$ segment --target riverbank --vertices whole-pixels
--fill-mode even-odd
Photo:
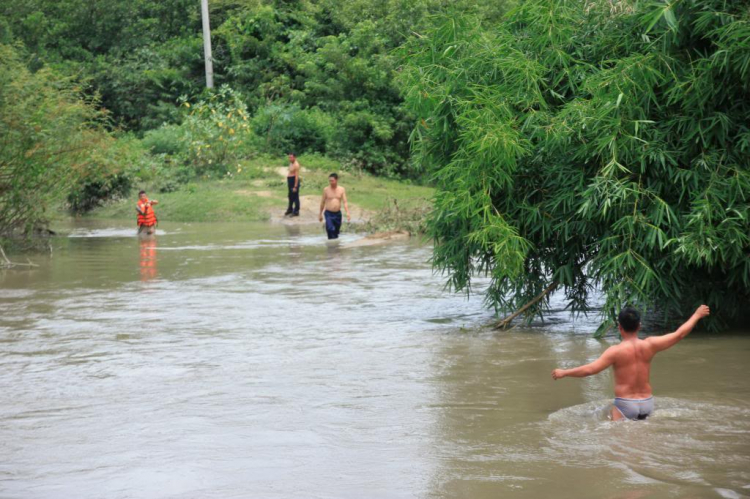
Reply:
[[[302,185],[301,189],[302,215],[297,219],[283,219],[283,213],[287,206],[286,167],[286,158],[263,157],[239,162],[237,169],[223,178],[202,178],[180,185],[170,192],[159,192],[159,180],[146,184],[135,184],[131,198],[114,201],[92,211],[84,216],[96,219],[123,219],[134,218],[134,206],[137,190],[145,189],[150,198],[159,200],[157,213],[161,221],[192,222],[281,221],[296,223],[316,222],[320,198],[323,189],[328,183],[328,174],[338,172],[340,185],[346,187],[353,221],[363,223],[371,219],[373,215],[386,209],[395,199],[403,209],[412,209],[428,204],[433,192],[432,188],[412,184],[408,182],[375,177],[367,173],[344,170],[340,162],[319,156],[301,156],[299,160],[302,166]]]

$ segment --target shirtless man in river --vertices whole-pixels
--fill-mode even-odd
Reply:
[[[324,208],[325,212],[326,229],[329,240],[338,238],[342,222],[341,207],[341,203],[343,202],[347,217],[347,222],[350,222],[350,214],[345,189],[338,185],[338,174],[332,173],[329,177],[329,186],[324,188],[320,206],[319,221],[323,222]]]
[[[656,354],[673,346],[689,334],[699,321],[710,314],[709,306],[701,305],[689,319],[674,332],[665,335],[649,337],[643,340],[639,339],[637,335],[641,326],[639,313],[634,309],[629,307],[622,310],[618,317],[618,327],[623,342],[609,348],[596,360],[586,365],[571,369],[555,369],[551,375],[555,380],[566,377],[584,377],[596,374],[610,366],[614,366],[615,384],[615,398],[611,418],[615,421],[625,418],[633,420],[645,419],[652,413],[654,408],[650,378],[651,361]]]
[[[299,216],[300,204],[299,190],[301,181],[300,176],[300,171],[301,167],[294,153],[288,154],[289,164],[287,176],[288,196],[289,204],[284,216]]]

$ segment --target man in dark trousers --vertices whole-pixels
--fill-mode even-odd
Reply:
[[[299,216],[300,206],[299,187],[300,189],[300,165],[296,158],[295,154],[291,153],[288,155],[289,163],[287,179],[288,191],[288,198],[289,202],[287,211],[285,212],[285,216]]]
[[[332,173],[329,177],[329,186],[325,187],[320,206],[319,221],[323,222],[324,208],[325,210],[326,231],[329,239],[336,239],[338,238],[342,222],[341,205],[343,203],[346,213],[348,222],[350,222],[350,216],[345,189],[338,185],[338,174]]]

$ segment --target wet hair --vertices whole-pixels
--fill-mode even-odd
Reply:
[[[140,195],[138,196],[142,195],[147,193],[143,190],[139,191],[138,195]]]
[[[640,324],[641,318],[639,312],[635,309],[631,307],[626,307],[619,313],[618,320],[619,324],[625,332],[635,332],[638,328]]]
[[[297,155],[293,152],[288,152],[288,154],[287,152],[288,156],[294,156],[296,158]]]
[[[338,180],[338,176],[337,173],[331,173],[329,176],[329,178],[334,178],[334,179]]]

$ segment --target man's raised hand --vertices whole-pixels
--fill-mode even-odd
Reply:
[[[696,311],[694,314],[698,319],[701,319],[710,315],[710,310],[708,306],[706,305],[701,305]]]

